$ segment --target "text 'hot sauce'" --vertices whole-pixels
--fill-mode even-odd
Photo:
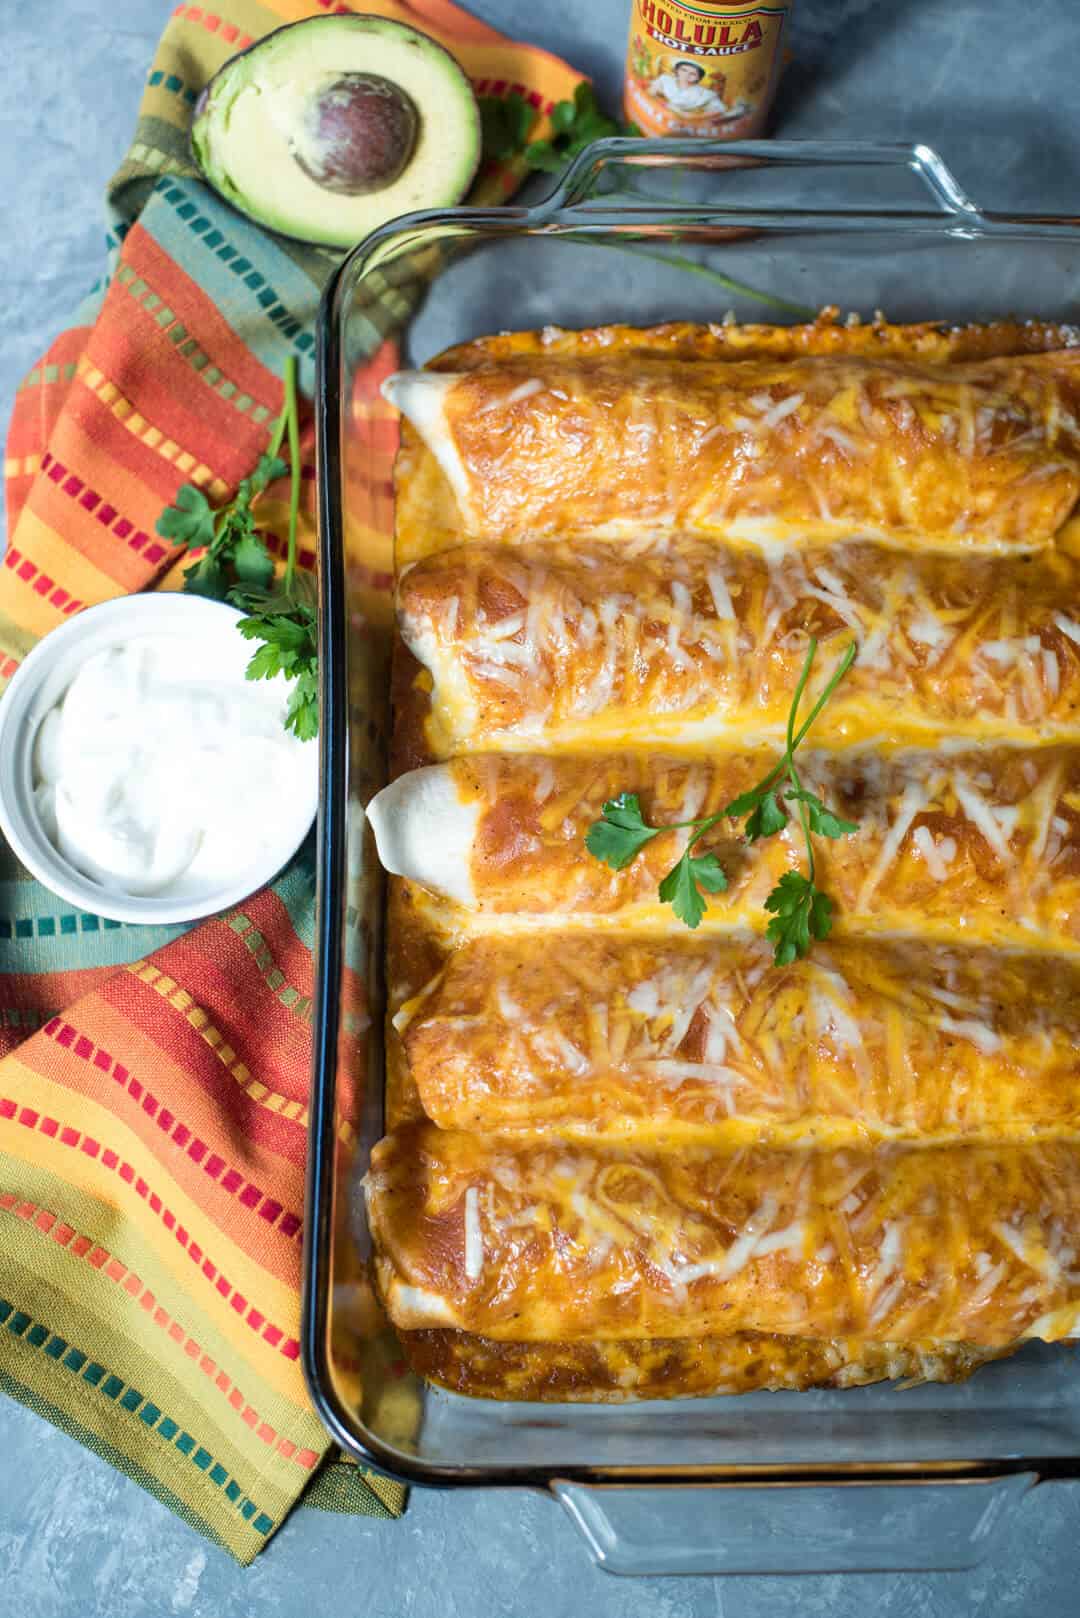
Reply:
[[[689,4],[684,0],[633,0],[624,92],[624,115],[647,136],[699,137],[711,139],[750,138],[763,130],[781,66],[781,44],[792,0],[765,5],[714,3],[710,0]]]

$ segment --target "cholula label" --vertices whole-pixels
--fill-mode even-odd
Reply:
[[[701,3],[692,5],[680,0],[633,0],[624,94],[625,116],[647,135],[735,139],[761,133],[771,103],[781,63],[781,42],[791,8],[790,1],[764,6]]]

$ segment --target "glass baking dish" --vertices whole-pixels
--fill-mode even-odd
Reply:
[[[1077,321],[1080,343],[1080,220],[988,213],[967,198],[936,154],[923,147],[770,142],[708,146],[698,142],[610,140],[584,151],[555,192],[535,207],[466,208],[412,215],[378,231],[348,255],[327,289],[320,320],[318,390],[322,703],[318,921],[303,1356],[314,1403],[337,1442],[360,1459],[417,1484],[531,1486],[548,1490],[565,1506],[601,1566],[624,1573],[956,1568],[972,1565],[993,1545],[998,1515],[1036,1482],[1080,1475],[1080,1377],[1069,1349],[1033,1345],[957,1386],[896,1387],[610,1405],[505,1403],[463,1398],[423,1384],[410,1374],[366,1282],[367,1239],[359,1181],[381,1128],[380,877],[362,807],[384,779],[388,702],[387,550],[371,538],[388,525],[390,421],[373,410],[363,362],[388,305],[401,327],[404,362],[422,363],[449,344],[503,328],[729,319],[791,322],[832,304],[847,318],[963,322],[1013,316]]]

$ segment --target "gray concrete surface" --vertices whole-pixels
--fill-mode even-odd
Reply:
[[[1066,1618],[1080,1610],[1080,1485],[1053,1485],[1031,1494],[1002,1531],[990,1562],[973,1574],[615,1581],[592,1569],[570,1526],[551,1502],[525,1494],[415,1493],[406,1518],[397,1525],[301,1511],[250,1570],[242,1571],[135,1486],[18,1406],[0,1401],[0,1611],[32,1618],[309,1618],[332,1611],[377,1618],[769,1618],[792,1613],[802,1618],[967,1618],[972,1615]],[[990,206],[1075,211],[1080,179],[1080,105],[1074,91],[1080,8],[1055,0],[906,0],[800,0],[795,36],[797,58],[782,95],[780,128],[785,135],[924,140],[938,147],[971,192]],[[0,397],[5,401],[48,337],[101,271],[100,191],[126,141],[152,47],[168,12],[168,0],[0,0],[0,40],[7,92],[0,102],[0,170],[7,222],[0,244]],[[566,55],[592,73],[608,99],[617,96],[629,0],[473,0],[481,15]]]

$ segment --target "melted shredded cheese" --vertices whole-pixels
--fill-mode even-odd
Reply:
[[[1004,1341],[1080,1330],[1073,1168],[1036,1143],[1026,1161],[1004,1139],[1065,1142],[1080,1130],[1080,1105],[1070,1101],[1079,1020],[1061,986],[1080,959],[1076,867],[1080,786],[1063,743],[1077,743],[1080,623],[1055,604],[1076,598],[1065,551],[1011,570],[976,553],[1043,548],[1076,502],[1080,429],[1050,365],[932,377],[902,366],[712,374],[639,364],[634,388],[596,403],[604,364],[557,369],[565,334],[543,334],[553,362],[392,381],[386,393],[411,414],[448,480],[461,529],[493,543],[450,546],[401,574],[401,627],[433,690],[427,739],[436,756],[470,755],[471,789],[450,799],[451,776],[428,778],[428,798],[451,805],[462,872],[401,871],[457,902],[409,897],[439,935],[439,969],[426,988],[401,995],[392,1021],[418,1100],[441,1127],[412,1153],[394,1189],[423,1216],[398,1224],[381,1206],[384,1170],[368,1175],[382,1286],[395,1319],[499,1335],[708,1333],[746,1328],[796,1336],[825,1328],[898,1342]],[[835,938],[778,973],[760,936],[761,899],[798,850],[789,835],[721,854],[732,880],[696,938],[685,941],[654,896],[658,876],[692,833],[657,840],[625,874],[566,860],[609,791],[639,789],[657,824],[716,812],[735,794],[694,755],[721,738],[737,753],[778,738],[809,633],[824,643],[807,702],[821,690],[836,649],[856,639],[860,657],[805,754],[805,782],[860,823],[860,836],[821,849],[826,886],[841,895]],[[994,1178],[958,1140],[991,1143],[1009,1193]],[[412,846],[387,821],[399,798],[375,806],[387,846]],[[994,948],[1011,925],[1043,955]],[[508,792],[505,759],[516,752],[531,771]],[[605,782],[600,761],[622,746],[621,780]],[[576,757],[590,760],[590,781],[567,784]],[[883,738],[873,759],[845,760]]]

